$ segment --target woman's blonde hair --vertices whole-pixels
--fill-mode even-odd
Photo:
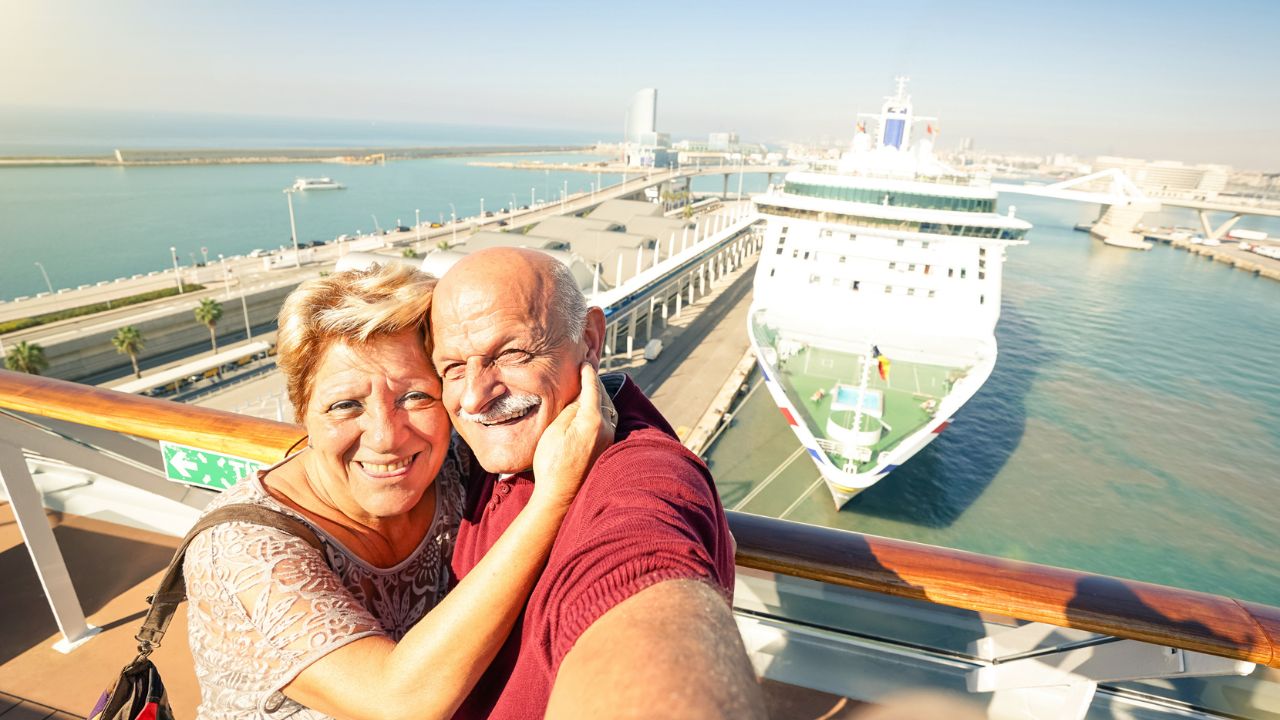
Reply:
[[[285,377],[287,390],[297,421],[302,421],[313,390],[315,369],[331,344],[338,342],[359,345],[375,338],[416,328],[429,355],[430,351],[430,336],[426,328],[436,278],[415,268],[394,262],[365,269],[346,270],[303,282],[285,299],[278,317],[277,352],[279,366]]]

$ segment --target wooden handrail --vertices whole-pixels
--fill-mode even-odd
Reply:
[[[737,563],[741,566],[932,603],[1191,650],[1280,668],[1280,608],[1238,601],[1228,597],[984,555],[976,553],[738,513],[729,512],[730,524],[738,546]]]
[[[737,561],[740,566],[980,612],[985,612],[1208,653],[1280,668],[1280,608],[1235,600],[1226,597],[904,541],[732,512],[728,516],[738,545]],[[163,439],[268,462],[279,459],[304,433],[297,426],[160,400],[139,397],[58,380],[0,371],[0,407],[153,439]]]
[[[228,412],[128,394],[60,380],[0,370],[0,408],[32,414],[155,440],[165,440],[270,463],[278,460],[306,434],[300,427]]]

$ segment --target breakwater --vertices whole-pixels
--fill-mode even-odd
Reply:
[[[414,147],[366,147],[211,149],[117,149],[115,153],[74,156],[18,156],[0,157],[0,167],[35,167],[217,165],[310,163],[368,164],[388,161],[492,155],[566,153],[591,151],[591,147],[575,145],[494,145],[488,146]]]

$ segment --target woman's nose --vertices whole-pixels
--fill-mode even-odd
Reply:
[[[407,417],[396,405],[382,406],[369,407],[365,414],[364,443],[371,450],[381,453],[391,453],[396,450],[408,429]]]

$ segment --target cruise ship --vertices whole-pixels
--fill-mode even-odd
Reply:
[[[1000,312],[1002,266],[1007,246],[1022,244],[1032,225],[1009,214],[998,214],[990,177],[958,173],[932,156],[936,119],[915,116],[904,78],[898,78],[896,95],[886,99],[879,114],[859,121],[850,149],[836,162],[819,162],[785,175],[784,183],[755,198],[755,209],[767,222],[749,319],[749,335],[769,392],[822,475],[838,507],[906,462],[940,433],[989,377],[998,354],[994,331]]]
[[[328,189],[343,189],[346,187],[328,177],[320,177],[318,178],[297,178],[295,182],[292,186],[293,190],[298,191]]]

